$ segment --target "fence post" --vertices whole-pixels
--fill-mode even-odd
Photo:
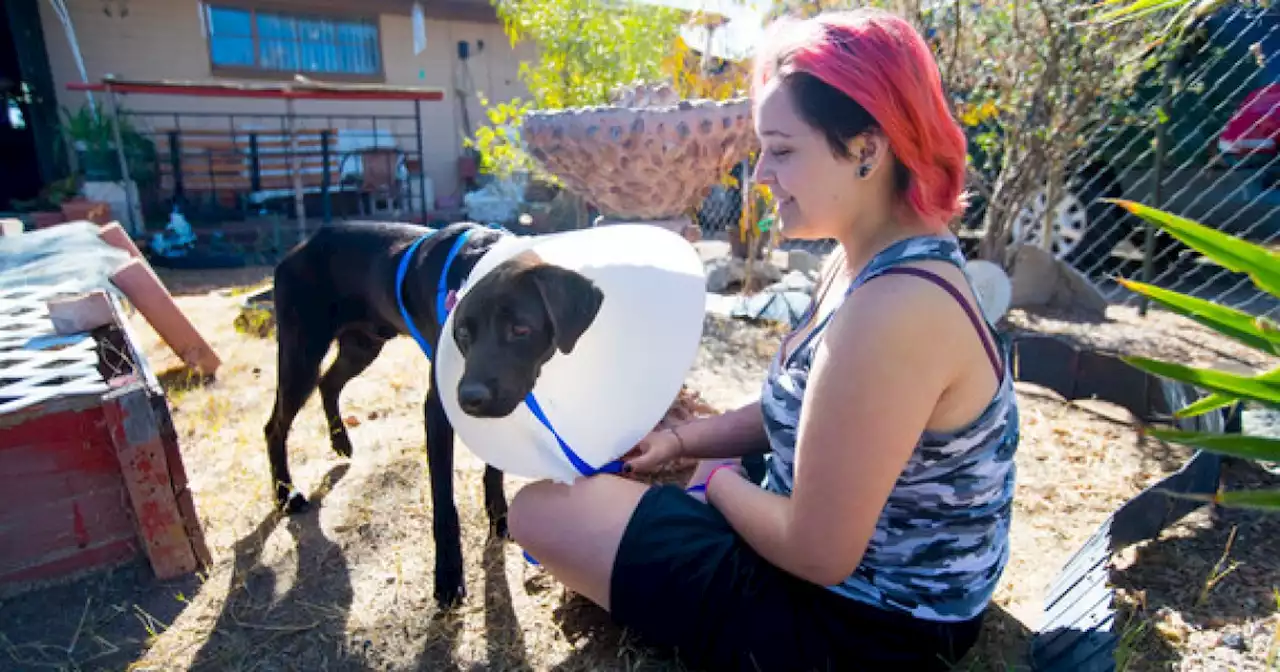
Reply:
[[[425,185],[425,160],[423,144],[421,110],[421,101],[415,98],[414,104],[415,135],[418,163],[418,177],[419,200],[423,209],[420,214],[423,225],[430,224],[427,220],[427,214],[434,206],[434,202],[429,205],[426,201],[427,195]]]
[[[290,95],[286,100],[287,124],[288,128],[290,165],[292,174],[292,181],[294,193],[295,213],[297,221],[297,243],[301,243],[307,237],[307,230],[305,206],[305,195],[303,189],[301,150],[298,140],[298,128],[295,110],[295,99]]]
[[[325,128],[320,132],[322,165],[322,221],[324,225],[331,224],[332,210],[330,188],[331,183],[330,162],[330,128]]]
[[[183,185],[182,162],[181,158],[182,154],[180,143],[180,131],[174,130],[168,133],[169,138],[170,160],[173,173],[173,204],[181,207],[185,210],[186,205]]]
[[[144,226],[134,196],[131,177],[120,127],[119,110],[118,100],[112,86],[112,80],[109,76],[105,81],[105,96],[110,106],[111,124],[113,139],[116,146],[116,152],[121,172],[121,179],[128,211],[129,232],[135,234],[144,233]]]
[[[250,175],[250,188],[251,192],[256,193],[262,191],[261,178],[260,155],[258,133],[251,131],[249,135]]]
[[[1153,166],[1153,197],[1151,207],[1159,209],[1163,207],[1163,181],[1167,122],[1169,110],[1172,68],[1170,63],[1166,63],[1163,68],[1163,77],[1157,119]],[[1144,222],[1145,233],[1143,255],[1142,281],[1148,285],[1152,282],[1154,275],[1155,240],[1158,232],[1154,225]],[[1139,299],[1139,315],[1146,318],[1149,308],[1149,299],[1143,294]]]

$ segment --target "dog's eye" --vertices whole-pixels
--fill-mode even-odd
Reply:
[[[531,332],[530,326],[519,324],[515,324],[510,326],[510,333],[513,338],[526,338]]]
[[[464,327],[460,327],[455,330],[455,341],[460,345],[464,345],[470,341],[470,331]]]

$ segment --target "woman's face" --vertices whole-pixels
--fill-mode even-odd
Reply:
[[[769,186],[777,205],[782,232],[790,239],[839,238],[842,231],[853,225],[858,217],[858,203],[868,204],[865,198],[870,181],[859,177],[859,168],[864,163],[875,164],[874,142],[867,143],[865,134],[851,143],[851,159],[836,156],[822,133],[804,122],[794,104],[788,88],[778,84],[783,80],[776,78],[762,91],[753,120],[762,146],[755,173],[755,182]]]

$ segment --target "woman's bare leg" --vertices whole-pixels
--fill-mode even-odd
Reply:
[[[578,481],[570,486],[543,480],[526,486],[513,496],[508,515],[509,531],[515,541],[563,584],[607,610],[610,606],[610,590],[612,569],[624,531],[648,485],[610,475],[600,475]]]

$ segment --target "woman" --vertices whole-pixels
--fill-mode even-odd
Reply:
[[[983,318],[962,268],[963,258],[946,226],[963,208],[966,141],[947,109],[935,63],[918,33],[902,19],[880,11],[859,10],[773,24],[756,63],[751,97],[762,150],[755,177],[772,189],[785,235],[794,239],[833,239],[838,242],[807,322],[787,337],[768,372],[759,401],[717,417],[653,433],[626,457],[633,472],[650,472],[678,455],[703,458],[689,488],[654,487],[606,474],[567,485],[539,482],[525,487],[512,500],[511,535],[552,574],[650,642],[676,646],[684,661],[711,669],[877,669],[892,662],[914,669],[944,668],[969,650],[1007,559],[1017,428],[1016,403],[1004,345]],[[767,454],[763,484],[748,478],[735,458]]]

